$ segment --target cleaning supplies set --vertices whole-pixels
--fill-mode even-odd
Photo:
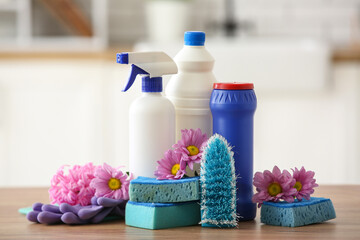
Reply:
[[[127,91],[132,86],[138,75],[142,75],[142,95],[131,104],[129,115],[129,174],[105,164],[101,166],[94,166],[90,163],[84,166],[74,166],[67,176],[61,167],[52,180],[52,186],[49,192],[55,206],[36,203],[27,215],[30,221],[49,224],[57,223],[78,224],[97,223],[110,218],[125,217],[125,225],[148,229],[158,229],[197,225],[204,227],[230,228],[238,226],[238,222],[253,220],[256,216],[256,202],[261,208],[261,222],[271,225],[294,227],[325,221],[337,217],[330,199],[309,197],[317,186],[314,177],[314,172],[295,168],[293,175],[285,170],[281,171],[275,166],[273,171],[257,172],[253,178],[253,143],[254,115],[257,105],[253,83],[221,83],[216,81],[212,71],[214,59],[205,47],[205,32],[186,32],[184,36],[185,46],[173,59],[162,52],[131,52],[117,54],[117,64],[132,64],[128,81],[123,91]],[[163,96],[162,75],[174,74],[166,88],[166,96]],[[253,184],[257,192],[253,195]]]
[[[219,227],[224,228],[237,226],[237,221],[244,221],[253,220],[256,215],[256,200],[253,196],[253,131],[254,115],[257,105],[257,100],[252,83],[220,83],[216,81],[212,71],[214,64],[214,59],[204,46],[205,40],[205,32],[186,32],[184,36],[185,45],[174,59],[179,70],[178,74],[172,76],[166,88],[166,96],[173,103],[176,114],[176,126],[173,130],[173,110],[169,107],[164,107],[169,123],[163,123],[163,116],[156,115],[159,119],[151,118],[149,114],[155,114],[155,110],[151,109],[151,102],[146,102],[150,105],[142,108],[138,107],[137,117],[134,113],[134,105],[140,103],[137,99],[131,107],[130,112],[130,154],[130,169],[138,178],[130,182],[130,200],[127,205],[125,219],[127,225],[144,228],[155,229],[192,225],[200,223],[204,227]],[[144,67],[137,64],[140,69],[132,67],[131,79],[137,73],[152,77],[155,65],[151,62],[158,62],[157,66],[165,68],[159,75],[176,72],[166,70],[165,64],[160,63],[153,53],[124,53],[120,55],[120,63],[143,63]],[[190,170],[194,170],[196,162],[201,164],[200,179],[195,177],[185,178]],[[146,131],[150,126],[161,126],[161,129],[150,145],[145,134],[153,135],[159,130],[155,127],[152,133]],[[177,142],[169,149],[170,137],[163,141],[167,132],[167,137],[175,133]],[[138,62],[127,60],[132,54],[139,54]],[[157,168],[154,173],[155,160],[159,160]],[[171,60],[167,58],[163,63],[170,64]],[[295,184],[288,188],[295,189]],[[153,145],[163,145],[158,148]],[[158,157],[164,153],[164,158]],[[140,157],[134,159],[135,154]],[[138,168],[147,170],[142,172]],[[122,61],[124,55],[126,60]],[[139,131],[138,126],[142,126]]]

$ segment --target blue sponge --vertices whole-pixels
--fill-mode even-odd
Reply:
[[[309,200],[304,200],[301,202],[297,201],[293,203],[281,202],[273,203],[275,202],[264,202],[261,208],[261,222],[270,225],[284,226],[291,227],[295,227],[318,223],[332,219],[336,217],[335,211],[332,203],[330,199],[322,198],[312,198]]]
[[[181,203],[141,203],[133,202],[129,201],[126,206],[125,223],[130,226],[149,229],[160,229],[178,227],[196,225],[200,222],[200,206],[198,201],[189,202]]]
[[[199,177],[194,177],[177,180],[156,180],[155,178],[139,177],[136,179],[131,181],[130,184],[129,193],[130,201],[138,202],[161,203],[166,203],[183,202],[199,200],[200,199],[199,188]]]

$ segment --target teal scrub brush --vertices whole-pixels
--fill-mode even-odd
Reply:
[[[229,145],[225,138],[218,134],[215,134],[208,140],[207,145],[204,150],[201,162],[200,180],[201,192],[201,223],[203,227],[218,227],[225,228],[237,226],[236,201],[236,180],[233,153]]]

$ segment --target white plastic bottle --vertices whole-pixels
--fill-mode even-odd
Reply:
[[[176,55],[174,59],[178,67],[179,72],[171,78],[166,88],[166,96],[171,100],[175,107],[176,111],[176,138],[178,141],[181,137],[181,129],[195,129],[199,128],[210,137],[212,134],[212,118],[209,104],[211,93],[213,88],[213,84],[216,80],[212,71],[214,64],[214,59],[206,49],[204,46],[205,38],[205,32],[185,32],[184,37],[185,44],[181,51]]]
[[[162,95],[162,75],[177,73],[177,68],[175,63],[169,56],[162,52],[145,52],[141,53],[124,53],[118,54],[117,63],[127,64],[132,63],[131,73],[127,84],[123,91],[127,91],[131,86],[135,80],[138,73],[144,75],[142,79],[142,96],[136,99],[130,106],[129,125],[129,170],[136,177],[140,176],[147,177],[154,177],[154,173],[156,169],[157,163],[163,156],[166,150],[170,149],[175,142],[175,109],[171,101]]]

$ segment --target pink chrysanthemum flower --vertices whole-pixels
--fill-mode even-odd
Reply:
[[[308,200],[310,199],[310,195],[314,192],[313,188],[318,186],[319,185],[315,183],[317,179],[314,179],[315,172],[311,171],[306,171],[304,167],[302,167],[299,171],[296,167],[294,171],[292,168],[293,173],[293,177],[296,181],[293,187],[298,191],[295,193],[295,197],[301,202],[304,197],[307,201]]]
[[[92,163],[88,163],[83,166],[78,165],[74,165],[73,167],[68,169],[68,174],[64,174],[64,168],[69,166],[67,165],[61,166],[51,180],[51,186],[49,190],[50,199],[52,204],[56,204],[67,203],[71,205],[75,205],[79,204],[85,206],[91,204],[91,199],[94,195],[95,191],[90,185],[91,180],[94,178],[94,172],[98,167],[93,165]]]
[[[184,175],[186,173],[185,169],[181,169],[180,164],[181,166],[181,160],[182,154],[174,151],[170,149],[170,150],[166,151],[164,155],[164,158],[158,161],[157,160],[158,165],[156,170],[154,173],[158,180],[171,179],[181,179]]]
[[[90,186],[94,188],[96,197],[105,197],[114,199],[118,199],[129,200],[129,193],[128,195],[130,181],[134,178],[131,173],[129,177],[126,173],[123,173],[120,169],[112,168],[109,164],[104,163],[102,167],[100,167],[96,170],[94,175],[95,177],[91,182]]]
[[[186,169],[186,165],[188,165],[191,170],[193,170],[193,164],[196,163],[200,163],[202,154],[203,152],[203,147],[205,146],[208,139],[206,133],[202,134],[201,130],[199,128],[196,130],[192,129],[188,130],[188,129],[181,130],[182,138],[182,139],[178,141],[178,143],[173,145],[174,151],[182,154],[182,160],[180,164],[180,169],[184,170]]]
[[[288,202],[294,202],[294,194],[296,193],[296,189],[293,188],[295,181],[287,170],[280,171],[280,169],[275,165],[272,171],[266,170],[262,173],[260,172],[256,172],[253,181],[254,186],[256,187],[257,193],[253,195],[252,201],[259,203],[259,208],[264,201],[270,201],[277,202],[280,200],[284,200]]]

